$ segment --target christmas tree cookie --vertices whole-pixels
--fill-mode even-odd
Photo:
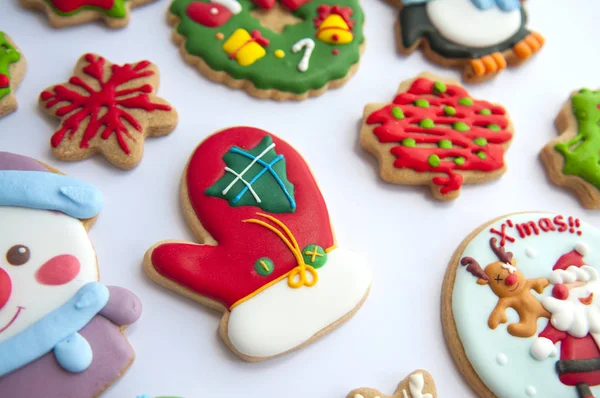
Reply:
[[[362,388],[354,390],[347,395],[347,398],[436,398],[437,394],[434,381],[431,375],[427,372],[423,370],[417,370],[412,373],[399,384],[395,393],[390,396],[384,394],[377,390],[369,388]]]
[[[0,117],[4,116],[16,110],[17,106],[17,101],[13,93],[22,80],[24,76],[26,68],[25,58],[8,35],[0,30]]]
[[[112,28],[122,28],[128,24],[130,9],[156,0],[20,0],[21,5],[26,8],[41,10],[46,14],[51,25],[58,28],[81,24],[97,20],[103,20],[106,25]]]
[[[361,52],[364,48],[363,26],[364,16],[357,0],[174,0],[170,6],[169,21],[174,27],[173,36],[185,59],[211,80],[225,84],[232,88],[242,88],[255,97],[281,100],[301,100],[324,93],[329,88],[338,87],[345,83],[357,69]]]
[[[465,81],[472,82],[481,82],[495,77],[509,65],[519,65],[530,59],[544,44],[544,38],[538,33],[527,29],[527,15],[521,1],[514,0],[390,0],[401,8],[396,26],[400,53],[409,54],[420,48],[434,62],[444,66],[462,68]]]
[[[99,284],[96,253],[88,236],[88,230],[103,207],[103,197],[96,188],[82,181],[61,174],[56,170],[33,159],[0,151],[0,267],[0,397],[50,397],[71,398],[96,397],[119,379],[132,363],[135,355],[124,334],[125,327],[137,321],[141,313],[140,300],[127,289]]]
[[[463,184],[481,183],[498,178],[505,170],[504,155],[513,137],[513,126],[506,111],[502,106],[474,98],[456,81],[438,77],[428,73],[423,73],[415,78],[401,83],[398,93],[390,104],[370,104],[365,107],[360,138],[361,146],[379,159],[381,178],[391,183],[410,185],[429,185],[435,199],[450,200],[457,198]]]
[[[88,158],[99,152],[112,164],[122,169],[130,169],[138,165],[142,157],[145,137],[162,136],[171,133],[177,124],[178,118],[176,111],[164,100],[156,96],[159,79],[158,67],[148,61],[141,61],[133,64],[117,65],[112,64],[102,57],[94,54],[85,54],[79,60],[75,68],[74,76],[67,82],[49,87],[40,94],[39,104],[46,113],[62,121],[50,140],[53,153],[59,160],[76,161]]]
[[[326,205],[309,168],[302,157],[287,143],[265,131],[249,127],[234,127],[219,132],[209,137],[195,149],[184,173],[182,187],[182,205],[187,220],[201,244],[181,241],[167,241],[156,244],[145,254],[144,270],[156,282],[183,295],[224,313],[219,329],[221,337],[235,354],[248,361],[258,361],[278,356],[310,343],[352,317],[365,300],[370,288],[371,274],[363,259],[354,252],[337,247]]]
[[[560,112],[556,120],[556,127],[560,135],[548,143],[541,152],[541,157],[551,180],[554,184],[572,189],[586,208],[595,209],[600,208],[600,91],[587,89],[582,89],[573,93]]]

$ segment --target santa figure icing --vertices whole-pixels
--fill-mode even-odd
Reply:
[[[322,335],[354,314],[367,296],[371,281],[370,271],[360,256],[351,251],[337,248],[326,205],[309,168],[301,156],[286,142],[261,130],[248,127],[235,127],[220,132],[206,139],[193,153],[183,179],[183,207],[190,226],[203,244],[183,242],[165,242],[155,245],[146,255],[145,268],[150,277],[159,283],[224,312],[220,330],[221,335],[233,351],[244,360],[255,361],[270,358],[292,350]]]
[[[560,358],[556,364],[556,369],[560,380],[564,385],[576,386],[580,398],[593,397],[590,386],[600,385],[600,281],[597,270],[590,266],[584,264],[583,257],[587,252],[587,246],[579,243],[574,250],[560,257],[548,280],[553,284],[552,297],[542,298],[542,305],[552,314],[550,322],[531,346],[531,353],[534,358],[541,360],[559,355],[555,345],[560,342]]]
[[[140,300],[126,289],[98,284],[98,272],[95,252],[86,232],[102,208],[104,198],[96,188],[86,183],[58,173],[34,159],[0,151],[0,275],[0,397],[39,398],[85,398],[98,396],[128,368],[134,359],[134,353],[123,333],[123,329],[137,320],[141,313]]]

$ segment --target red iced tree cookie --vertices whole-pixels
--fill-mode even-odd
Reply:
[[[513,128],[507,113],[503,107],[485,101],[473,99],[464,88],[454,81],[444,79],[425,73],[416,78],[402,83],[397,95],[391,104],[370,104],[365,107],[361,139],[361,145],[379,159],[381,177],[390,183],[429,185],[436,199],[449,200],[457,198],[463,183],[476,183],[488,181],[498,177],[506,170],[503,157],[513,136]]]
[[[169,134],[177,125],[177,113],[167,102],[155,96],[159,78],[158,69],[148,61],[142,61],[134,64],[114,65],[97,55],[87,53],[78,61],[74,75],[68,82],[50,87],[42,92],[39,99],[41,107],[50,115],[61,119],[61,123],[50,140],[54,155],[59,159],[70,161],[82,160],[100,152],[112,163],[119,168],[128,169],[135,167],[140,161],[143,153],[143,141],[148,136],[159,136]]]

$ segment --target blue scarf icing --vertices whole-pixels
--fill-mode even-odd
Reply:
[[[92,318],[100,312],[108,302],[110,292],[106,286],[97,282],[90,282],[79,289],[77,293],[63,305],[45,316],[23,331],[0,344],[0,377],[20,368],[36,360],[49,352],[53,350],[57,361],[65,370],[72,372],[80,372],[86,370],[91,364],[93,357],[92,349],[87,341],[78,332],[90,322]]]
[[[520,0],[471,0],[474,5],[478,8],[482,10],[488,10],[496,6],[503,11],[508,12],[520,9],[521,5]],[[418,4],[422,4],[427,3],[434,0],[402,0],[402,2],[405,6]]]

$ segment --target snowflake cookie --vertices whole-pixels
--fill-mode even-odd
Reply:
[[[395,393],[391,396],[383,394],[377,390],[369,388],[361,388],[354,390],[347,395],[347,398],[436,398],[437,394],[434,381],[431,375],[426,370],[418,370],[413,372],[399,384]]]
[[[89,230],[103,206],[103,197],[96,188],[80,180],[61,174],[56,170],[31,158],[0,151],[0,268],[0,396],[8,398],[26,397],[69,398],[97,397],[112,384],[118,380],[134,361],[135,355],[124,333],[127,326],[137,321],[142,309],[139,299],[131,292],[123,288],[98,283],[98,266],[96,254],[88,235]]]
[[[585,208],[600,209],[600,90],[582,89],[572,93],[569,100],[565,103],[556,120],[557,129],[560,135],[548,143],[541,152],[541,157],[551,180],[554,184],[567,187],[574,190]]]
[[[258,361],[278,356],[310,343],[352,317],[367,297],[371,283],[370,270],[358,254],[337,246],[324,200],[309,168],[300,154],[284,141],[262,130],[249,127],[232,127],[214,134],[201,143],[193,152],[183,176],[182,201],[185,217],[201,244],[181,241],[167,241],[156,244],[145,254],[144,270],[156,282],[183,295],[224,313],[219,329],[221,337],[235,354],[247,361]]]
[[[465,81],[472,82],[481,82],[496,76],[509,65],[518,65],[525,62],[543,46],[545,40],[539,33],[527,30],[527,15],[521,1],[515,0],[390,0],[401,8],[396,26],[400,53],[409,54],[421,47],[426,56],[436,63],[445,66],[462,68]]]
[[[480,397],[562,398],[569,397],[589,398],[600,395],[600,252],[600,230],[573,216],[540,212],[527,212],[506,215],[487,222],[469,235],[454,253],[447,268],[442,289],[442,322],[447,343],[461,373]]]
[[[14,95],[14,91],[23,79],[26,68],[26,63],[25,58],[8,35],[0,30],[0,117],[8,114],[16,110],[17,106],[17,102]]]
[[[26,8],[43,10],[47,16],[51,25],[58,28],[81,24],[97,20],[103,20],[110,28],[120,28],[126,26],[129,21],[129,15],[130,9],[156,0],[20,0],[21,5]]]
[[[178,118],[176,111],[164,100],[155,95],[158,88],[159,74],[157,67],[148,61],[142,61],[133,64],[117,65],[112,64],[100,56],[92,54],[84,54],[77,63],[74,74],[68,82],[49,87],[40,94],[39,101],[41,107],[50,115],[62,121],[50,140],[53,153],[59,160],[74,161],[85,159],[100,151],[109,162],[122,169],[130,169],[138,165],[142,158],[144,138],[167,135],[175,128]]]
[[[513,126],[506,111],[502,106],[473,98],[457,81],[437,77],[428,73],[423,73],[415,78],[402,82],[394,100],[388,104],[370,104],[365,107],[360,138],[361,146],[379,159],[381,178],[391,183],[411,185],[429,185],[435,199],[448,200],[457,198],[464,183],[480,183],[498,178],[505,170],[504,155],[513,137]]]

